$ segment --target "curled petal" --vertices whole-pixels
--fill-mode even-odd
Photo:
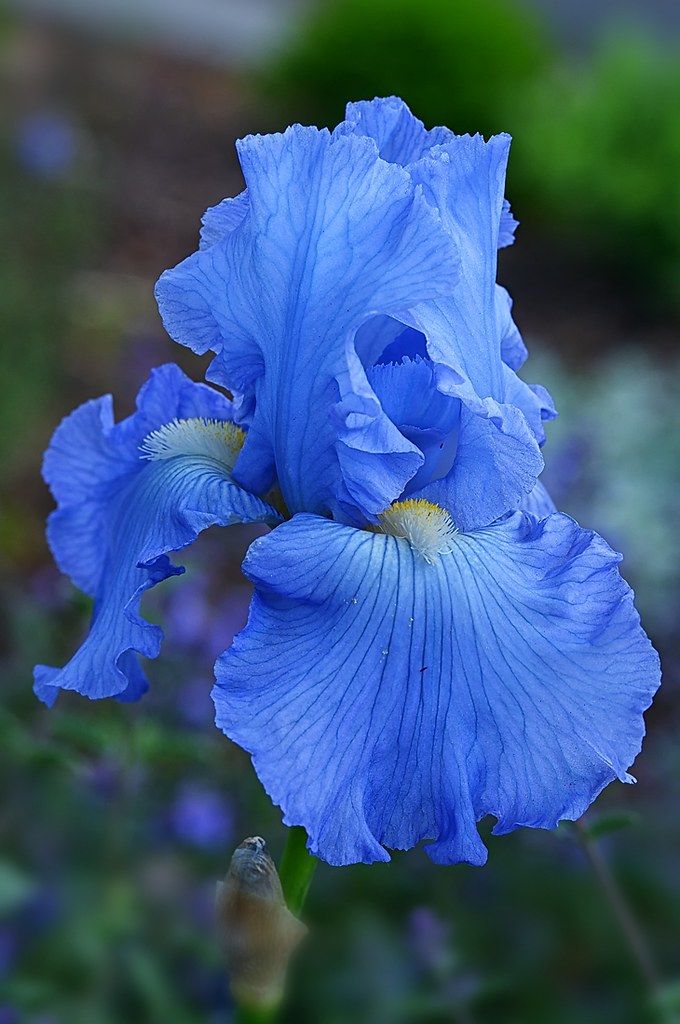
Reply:
[[[424,458],[423,464],[409,483],[404,493],[413,493],[429,482],[447,476],[455,462],[461,414],[461,403],[438,390],[436,383],[436,369],[429,360],[417,357],[411,360],[405,358],[400,362],[374,365],[368,372],[369,379],[387,415],[405,437],[418,447]]]
[[[499,248],[507,247],[514,244],[516,228],[519,226],[519,221],[514,217],[508,200],[504,198],[501,214],[498,243]]]
[[[542,519],[558,510],[552,498],[543,483],[539,480],[531,492],[525,499],[523,503],[523,511],[530,513],[540,519]]]
[[[527,495],[531,492],[544,465],[538,445],[522,411],[512,404],[499,405],[491,398],[464,407],[461,412],[455,461],[449,473],[441,479],[435,480],[413,493],[413,497],[426,499],[449,509],[457,526],[462,530],[472,530],[486,526],[505,514],[510,509],[523,508]]]
[[[253,763],[270,796],[284,809],[284,821],[306,827],[311,851],[333,864],[388,860],[387,848],[406,849],[427,838],[429,855],[437,862],[482,864],[487,854],[475,824],[487,814],[497,817],[496,834],[522,826],[553,828],[560,819],[576,819],[610,780],[632,781],[626,771],[640,749],[644,729],[642,716],[659,682],[658,659],[640,626],[629,589],[617,572],[617,557],[600,538],[559,514],[541,521],[519,513],[474,534],[454,534],[448,551],[429,564],[402,538],[360,531],[308,515],[297,516],[251,546],[243,568],[257,588],[247,626],[217,663],[214,696],[219,727],[253,755]]]
[[[226,198],[216,205],[207,209],[201,220],[200,243],[200,249],[206,249],[224,238],[239,226],[247,214],[249,206],[247,189],[234,198]]]
[[[504,363],[514,371],[520,369],[528,357],[528,352],[521,335],[512,317],[512,309],[513,301],[506,289],[497,284],[496,289],[496,310],[498,335],[500,339],[501,357]]]
[[[393,96],[385,98],[377,98],[372,101],[349,102],[346,107],[345,119],[335,130],[335,134],[352,134],[373,139],[377,145],[382,159],[406,167],[418,161],[434,147],[450,141],[455,135],[445,127],[437,127],[428,131],[420,120],[413,115],[407,105],[398,97]]]
[[[406,438],[413,442],[423,454],[424,462],[406,488],[405,495],[429,500],[448,508],[459,528],[467,530],[487,525],[513,508],[521,508],[544,464],[537,443],[537,435],[542,440],[543,403],[540,395],[513,375],[517,402],[500,404],[491,399],[482,400],[474,392],[469,382],[448,369],[418,357],[399,362],[374,365],[368,372],[369,379],[386,413]]]
[[[134,652],[153,659],[159,651],[163,631],[139,617],[139,602],[144,591],[166,578],[185,571],[172,565],[166,553],[184,548],[204,529],[213,524],[226,525],[239,521],[278,521],[279,516],[259,498],[245,492],[232,482],[227,465],[208,454],[179,454],[156,461],[145,460],[139,447],[146,436],[170,420],[197,417],[210,421],[225,419],[231,407],[225,398],[204,385],[195,385],[174,365],[158,369],[140,394],[136,414],[114,425],[110,397],[86,403],[65,419],[57,430],[45,458],[44,473],[59,504],[48,521],[48,539],[57,563],[79,587],[96,599],[90,632],[72,659],[61,669],[38,665],[35,671],[35,690],[40,699],[52,704],[60,689],[71,689],[93,698],[111,696],[138,697],[147,686]]]

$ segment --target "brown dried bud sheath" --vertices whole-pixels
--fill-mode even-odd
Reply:
[[[308,930],[287,908],[277,870],[262,838],[252,837],[244,840],[236,850],[224,881],[217,884],[216,911],[220,939],[235,1000],[242,1004],[260,1007],[275,1006],[282,998],[286,970],[291,954]]]

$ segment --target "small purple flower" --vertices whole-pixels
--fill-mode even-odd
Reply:
[[[4,978],[9,972],[15,960],[17,949],[17,942],[16,937],[12,930],[8,927],[3,927],[0,931],[0,978]],[[0,1016],[0,1023],[2,1019]]]
[[[210,600],[207,574],[195,572],[185,584],[169,596],[166,617],[168,639],[174,646],[192,651],[199,649],[204,652],[212,662],[245,624],[251,592],[250,588],[239,586],[230,587],[225,597],[217,605]]]
[[[210,696],[211,684],[207,679],[193,679],[186,685],[181,687],[177,695],[177,707],[180,714],[188,724],[197,728],[201,728],[212,722],[214,718],[214,707]]]
[[[35,604],[47,610],[54,611],[64,607],[70,597],[70,587],[65,579],[53,565],[41,567],[29,577],[27,582],[30,595]]]
[[[111,800],[119,791],[121,783],[121,775],[120,766],[113,760],[107,757],[103,757],[83,767],[82,775],[84,783],[93,795],[104,800]]]
[[[450,966],[451,956],[449,931],[443,921],[429,907],[422,906],[414,908],[409,919],[409,937],[412,950],[421,967],[430,972],[438,973]]]
[[[42,110],[27,116],[19,124],[16,131],[15,143],[17,155],[24,168],[37,177],[49,180],[65,178],[71,170],[77,155],[78,147],[77,133],[74,124],[64,115],[56,111]]]
[[[180,788],[171,812],[171,822],[174,833],[180,840],[194,846],[206,849],[224,846],[229,842],[233,829],[233,814],[228,804],[218,792],[196,783],[185,783]]]

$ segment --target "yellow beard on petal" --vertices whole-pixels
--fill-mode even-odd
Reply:
[[[395,503],[379,516],[379,522],[374,529],[391,536],[407,540],[416,553],[431,565],[438,556],[450,552],[454,535],[458,532],[450,515],[443,507],[424,499],[409,499]]]
[[[202,456],[218,462],[231,471],[245,439],[245,434],[242,429],[231,422],[202,418],[190,418],[186,419],[176,419],[149,434],[140,445],[142,457],[154,461],[174,458],[180,456]]]

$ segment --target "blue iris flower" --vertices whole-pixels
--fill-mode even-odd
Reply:
[[[483,863],[487,854],[476,827],[481,817],[494,815],[497,833],[577,818],[610,780],[626,780],[644,733],[643,715],[659,683],[659,661],[640,625],[630,590],[618,573],[616,556],[601,538],[558,513],[540,482],[545,421],[556,415],[548,393],[517,375],[527,355],[505,291],[496,282],[497,249],[512,242],[516,224],[503,193],[509,137],[456,136],[443,127],[427,132],[400,99],[349,104],[345,121],[332,132],[296,126],[279,135],[250,137],[237,144],[247,190],[205,213],[199,251],[159,278],[156,293],[165,326],[174,339],[200,353],[215,353],[207,377],[233,393],[233,403],[165,368],[142,394],[136,416],[113,427],[108,405],[88,404],[59,428],[45,463],[58,504],[49,533],[58,562],[97,599],[93,628],[83,647],[63,671],[38,669],[38,687],[45,698],[61,686],[93,695],[137,696],[141,688],[132,652],[156,655],[160,636],[136,614],[142,590],[174,571],[166,557],[210,524],[257,518],[276,527],[251,545],[243,569],[256,588],[247,625],[216,664],[216,724],[251,754],[256,771],[288,823],[306,827],[311,851],[333,864],[382,860],[425,839],[434,861]],[[229,458],[215,457],[223,431],[230,438]],[[274,492],[282,523],[266,497]]]

